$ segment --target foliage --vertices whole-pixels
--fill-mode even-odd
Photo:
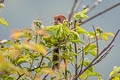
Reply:
[[[99,49],[98,51],[96,41],[96,37],[98,41],[103,40],[105,40],[105,42],[109,40],[109,36],[114,36],[114,34],[110,32],[106,33],[105,34],[101,28],[97,28],[95,31],[91,31],[89,32],[83,28],[79,26],[80,23],[76,20],[81,20],[87,18],[86,11],[87,13],[87,9],[85,9],[85,10],[81,12],[75,13],[74,18],[77,22],[76,23],[64,21],[64,23],[59,25],[47,26],[43,28],[40,26],[42,25],[41,21],[37,20],[33,21],[32,25],[32,29],[14,30],[12,35],[11,36],[12,40],[9,40],[1,44],[0,55],[0,76],[2,80],[29,80],[38,80],[46,78],[46,76],[50,75],[49,78],[51,80],[60,80],[65,79],[65,75],[69,78],[73,78],[75,75],[73,71],[67,66],[70,66],[75,69],[74,65],[76,62],[75,60],[77,55],[78,60],[77,64],[77,69],[79,70],[86,67],[90,64],[91,60],[87,57],[91,54],[94,58],[98,55],[97,51],[101,53],[101,49]],[[55,47],[59,47],[60,51],[60,69],[55,71],[51,68],[53,64],[52,59],[52,54]],[[81,76],[80,74],[79,79],[83,80],[87,80],[89,77],[93,76],[97,76],[99,80],[103,80],[101,77],[103,76],[94,70],[94,66],[90,66]],[[113,72],[110,73],[110,76],[114,76],[113,80],[117,80],[119,78],[119,74],[115,74],[119,72],[119,68],[115,67],[113,71]],[[2,18],[0,18],[0,23],[5,24],[6,26],[8,25],[6,21]],[[74,44],[77,44],[77,52],[76,54],[75,49]],[[63,63],[65,59],[66,63]],[[99,56],[98,61],[100,58]],[[67,73],[67,75],[64,74]],[[84,55],[84,60],[83,58]]]

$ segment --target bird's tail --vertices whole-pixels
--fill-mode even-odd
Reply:
[[[55,70],[55,69],[59,69],[59,49],[57,47],[55,50],[54,48],[53,56],[53,60],[52,58],[53,64],[52,69]]]

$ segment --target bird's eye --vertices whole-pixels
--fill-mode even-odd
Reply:
[[[61,19],[60,18],[56,19],[60,21]]]

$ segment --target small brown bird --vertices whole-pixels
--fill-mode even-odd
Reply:
[[[54,16],[54,24],[57,25],[60,23],[64,23],[62,22],[67,19],[66,18],[64,15],[59,14],[59,15]]]
[[[54,49],[53,53],[57,53],[52,55],[54,56],[53,57],[52,61],[55,62],[52,67],[53,70],[58,69],[59,69],[59,50],[59,49],[56,45],[55,47],[57,48]],[[59,15],[54,16],[54,25],[58,25],[59,23],[63,23],[63,21],[67,19],[66,18],[64,15],[59,14]],[[56,54],[57,54],[58,54],[57,56]]]

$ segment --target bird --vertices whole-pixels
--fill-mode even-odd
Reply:
[[[54,48],[53,53],[56,53],[54,54],[53,55],[52,61],[55,62],[52,67],[53,70],[58,69],[59,69],[59,49],[57,45],[55,45],[55,50]],[[55,16],[54,17],[54,25],[58,25],[59,23],[63,24],[64,21],[68,19],[64,16],[65,15],[59,14]]]
[[[60,14],[59,14],[55,16],[54,17],[54,25],[58,25],[59,23],[63,23],[64,20],[67,20],[65,16]]]

